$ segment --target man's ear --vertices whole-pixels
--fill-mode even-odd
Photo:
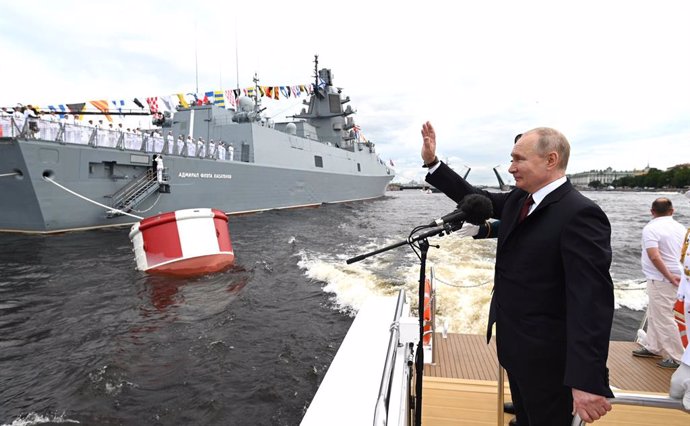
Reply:
[[[548,153],[546,157],[547,161],[547,168],[551,169],[557,167],[559,163],[559,156],[557,152],[553,151]]]

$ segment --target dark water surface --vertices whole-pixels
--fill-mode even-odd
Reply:
[[[405,238],[412,227],[454,210],[454,204],[442,195],[403,191],[374,201],[324,206],[320,208],[231,217],[230,228],[237,265],[224,273],[189,279],[154,277],[137,271],[127,228],[44,236],[0,235],[0,424],[35,424],[43,420],[101,425],[298,425],[352,320],[337,299],[357,290],[357,284],[331,294],[328,279],[313,279],[303,261],[308,258],[326,267],[394,239]],[[614,263],[611,271],[620,294],[621,307],[616,312],[613,339],[633,340],[647,298],[642,290],[623,290],[642,281],[639,264],[641,227],[649,220],[649,206],[657,194],[599,192],[586,194],[597,201],[608,214],[613,226]],[[388,281],[404,280],[399,275],[400,266],[413,267],[414,258],[389,253],[377,271]],[[672,194],[679,222],[690,225],[689,206],[680,194]],[[345,271],[356,282],[358,273]]]

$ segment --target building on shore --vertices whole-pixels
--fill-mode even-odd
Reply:
[[[598,181],[605,186],[609,185],[617,179],[628,176],[637,176],[646,174],[649,170],[649,166],[641,170],[623,171],[616,171],[609,167],[604,170],[594,170],[567,175],[574,186],[581,187],[588,187],[591,182]]]

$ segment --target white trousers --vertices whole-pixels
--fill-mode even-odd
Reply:
[[[674,318],[673,307],[677,298],[677,287],[670,283],[662,281],[651,280],[647,280],[647,290],[649,301],[647,310],[648,316],[648,321],[646,337],[642,343],[647,350],[664,357],[671,358],[676,361],[680,361],[684,352],[678,328]]]

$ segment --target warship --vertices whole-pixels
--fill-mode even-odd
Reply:
[[[241,97],[235,110],[213,105],[178,106],[172,114],[156,117],[157,130],[134,133],[118,129],[107,129],[53,120],[43,116],[16,117],[5,113],[0,118],[0,198],[4,201],[0,213],[0,232],[48,233],[116,226],[131,225],[144,216],[191,208],[214,208],[230,215],[277,209],[295,208],[380,198],[396,172],[377,156],[372,142],[360,138],[352,116],[355,112],[340,88],[334,87],[331,69],[319,69],[317,57],[314,62],[314,86],[304,109],[286,122],[275,122],[263,116],[256,76],[254,97]]]

